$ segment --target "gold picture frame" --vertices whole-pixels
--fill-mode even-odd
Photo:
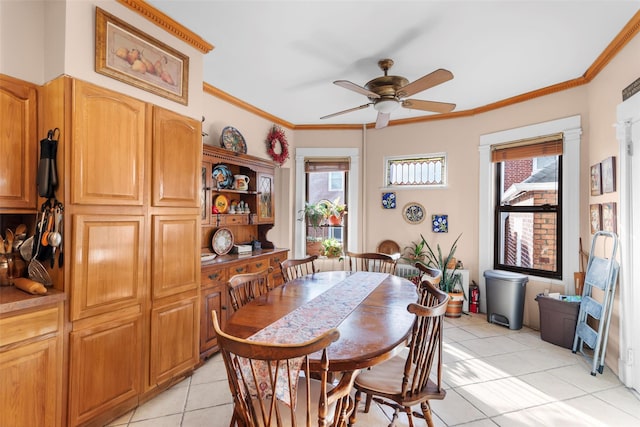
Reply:
[[[188,90],[189,58],[175,49],[135,28],[118,18],[101,9],[96,7],[95,50],[95,68],[96,72],[185,105],[188,105]]]

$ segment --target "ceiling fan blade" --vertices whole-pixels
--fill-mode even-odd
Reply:
[[[338,80],[333,83],[342,87],[356,92],[364,95],[370,98],[380,98],[380,95],[377,94],[363,87],[349,81],[345,80]]]
[[[368,106],[372,104],[370,103],[363,105],[345,110],[331,114],[321,117],[320,118],[320,119],[324,119],[351,112],[370,107]]]
[[[386,127],[388,124],[390,116],[390,113],[386,113],[378,112],[377,118],[375,126],[376,129],[380,129]]]
[[[456,104],[431,101],[420,100],[414,99],[410,99],[402,101],[402,107],[412,109],[434,112],[441,113],[446,113],[452,111],[456,106]]]
[[[450,71],[443,69],[438,69],[406,85],[398,90],[397,95],[400,98],[410,96],[445,82],[452,79],[453,75]]]

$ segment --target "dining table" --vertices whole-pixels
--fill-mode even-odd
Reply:
[[[378,364],[394,356],[403,349],[414,322],[414,315],[407,311],[408,304],[417,302],[418,296],[416,287],[410,280],[386,273],[339,271],[327,271],[304,276],[285,283],[256,298],[236,311],[228,318],[223,330],[227,333],[241,338],[263,342],[275,342],[283,344],[299,343],[311,339],[332,328],[337,328],[340,334],[339,339],[328,347],[329,372],[355,371]],[[308,358],[312,367],[320,362],[318,353]]]

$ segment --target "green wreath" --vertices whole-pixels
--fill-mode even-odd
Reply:
[[[274,124],[271,130],[270,130],[266,140],[267,146],[267,152],[274,161],[280,165],[282,165],[289,157],[288,143],[284,132],[281,128]],[[276,149],[279,145],[279,149],[277,152]]]

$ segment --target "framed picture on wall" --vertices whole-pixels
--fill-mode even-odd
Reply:
[[[591,166],[590,173],[590,183],[591,183],[590,187],[592,196],[601,195],[602,193],[601,165],[602,164],[598,163]]]
[[[606,159],[601,162],[602,184],[602,189],[604,193],[610,193],[616,191],[616,186],[615,177],[616,173],[615,168],[615,157],[612,156]]]
[[[96,72],[180,103],[188,105],[188,90],[189,58],[185,55],[101,9],[96,7],[95,40],[95,68]]]
[[[616,203],[613,202],[609,203],[602,203],[602,228],[604,231],[608,231],[612,232],[617,233]]]
[[[602,229],[602,208],[600,204],[590,204],[590,226],[591,234],[594,234]]]

